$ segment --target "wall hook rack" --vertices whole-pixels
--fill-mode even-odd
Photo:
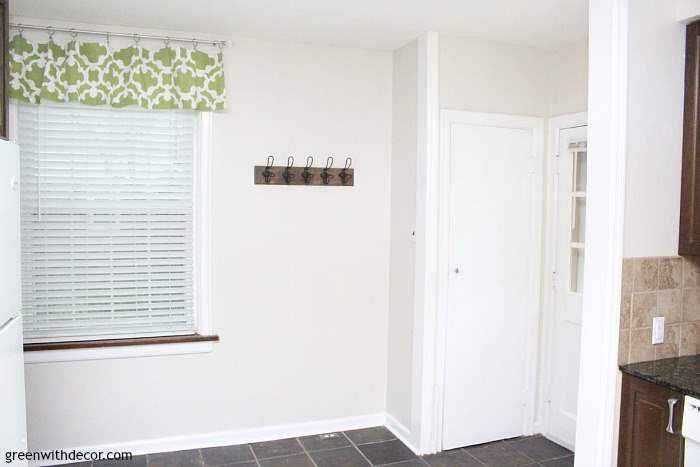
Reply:
[[[328,156],[324,167],[313,167],[314,157],[308,155],[304,167],[294,167],[294,156],[288,156],[286,165],[274,166],[275,156],[269,155],[264,166],[254,166],[254,185],[284,185],[307,186],[354,186],[354,171],[351,157],[347,157],[343,169],[333,168],[334,156]]]

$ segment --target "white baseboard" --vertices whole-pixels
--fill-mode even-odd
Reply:
[[[412,443],[410,430],[388,413],[385,416],[385,426],[401,441],[410,449],[417,455],[421,455]]]
[[[383,413],[365,415],[308,422],[287,424],[257,428],[185,435],[153,439],[132,441],[72,448],[61,448],[66,451],[97,452],[131,452],[134,456],[152,453],[241,444],[288,438],[339,431],[343,431],[385,425],[387,416]],[[42,466],[66,463],[71,461],[59,462],[55,461],[47,462],[30,462],[30,466]],[[401,441],[406,442],[395,429],[389,428]]]

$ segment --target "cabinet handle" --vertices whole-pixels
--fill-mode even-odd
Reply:
[[[674,411],[674,406],[678,403],[678,399],[674,398],[671,398],[667,400],[667,401],[669,409],[669,414],[668,423],[665,431],[672,435],[675,434],[673,427]]]

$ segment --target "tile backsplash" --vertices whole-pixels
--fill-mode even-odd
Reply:
[[[623,364],[696,354],[700,353],[700,258],[676,257],[648,257],[644,258],[625,258],[623,261],[620,327],[619,364]],[[653,317],[665,317],[664,344],[651,345]]]

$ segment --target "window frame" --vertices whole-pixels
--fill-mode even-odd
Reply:
[[[195,335],[190,335],[135,338],[100,339],[81,341],[66,341],[25,344],[24,349],[25,363],[40,363],[64,361],[72,361],[202,353],[212,352],[214,342],[218,341],[218,336],[213,334],[211,314],[211,158],[212,124],[213,116],[211,112],[197,112],[193,159],[193,288],[194,293],[193,316],[195,327]],[[16,143],[18,129],[18,102],[11,99],[9,109],[9,140]]]

